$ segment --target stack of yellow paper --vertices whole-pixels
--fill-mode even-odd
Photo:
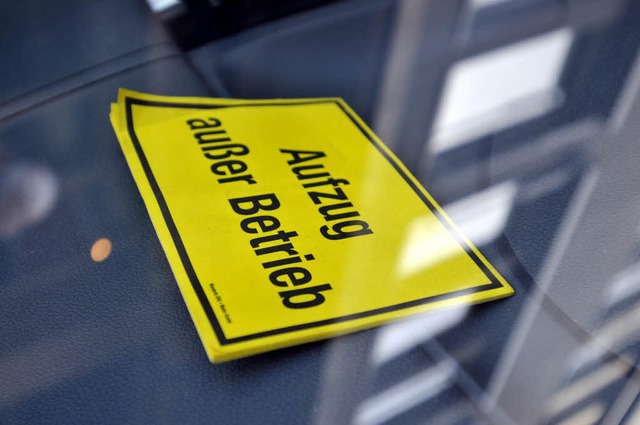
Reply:
[[[209,358],[215,363],[371,327],[412,314],[465,303],[477,303],[512,295],[512,288],[462,234],[418,182],[342,99],[240,100],[156,96],[121,90],[109,117]]]

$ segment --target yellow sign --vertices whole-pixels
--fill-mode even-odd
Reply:
[[[156,96],[121,90],[118,103],[111,106],[112,124],[210,360],[223,361],[378,325],[411,314],[463,303],[477,303],[511,295],[514,291],[471,243],[462,234],[418,182],[341,98],[257,101]]]

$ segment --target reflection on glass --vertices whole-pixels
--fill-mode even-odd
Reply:
[[[386,422],[403,412],[435,396],[452,385],[457,369],[455,362],[445,360],[373,397],[361,404],[356,413],[354,423],[358,425],[376,425]]]
[[[58,197],[58,183],[54,174],[47,168],[41,165],[29,162],[9,162],[5,164],[0,162],[0,239],[14,237],[28,228],[40,222],[49,215]]]
[[[605,405],[602,403],[594,403],[580,410],[568,418],[565,419],[558,423],[558,425],[592,425],[598,423],[605,411]]]
[[[618,359],[614,359],[605,363],[599,364],[593,371],[564,387],[551,398],[547,408],[549,417],[554,417],[595,395],[600,391],[626,376],[630,368],[630,364]]]
[[[612,285],[607,288],[605,296],[606,303],[611,306],[635,296],[640,292],[640,263],[637,263],[618,274],[614,279]]]
[[[513,0],[471,0],[470,2],[470,6],[476,9],[479,9],[496,5],[507,2]]]
[[[557,85],[568,52],[574,36],[570,29],[564,28],[525,41],[510,45],[458,63],[452,67],[445,85],[439,111],[436,119],[433,138],[430,143],[429,149],[434,153],[445,151],[482,135],[546,113],[558,105],[561,99],[561,93]]]
[[[467,313],[469,308],[468,306],[460,306],[425,314],[410,318],[406,320],[385,326],[378,332],[373,349],[372,358],[374,365],[379,366],[423,343],[432,338],[463,320]]]
[[[179,5],[182,2],[179,0],[147,0],[147,2],[152,11],[156,12],[160,12],[170,8],[171,7]]]
[[[471,195],[445,207],[447,213],[460,229],[471,241],[475,246],[482,246],[492,241],[503,231],[512,208],[517,190],[517,184],[511,180]],[[433,223],[423,219],[418,219],[409,226],[406,232],[404,253],[398,261],[398,271],[401,276],[408,276],[444,260],[455,253],[442,247],[450,246],[432,236],[437,233],[431,227]],[[428,256],[424,252],[431,252]]]

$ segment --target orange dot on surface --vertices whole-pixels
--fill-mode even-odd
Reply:
[[[105,238],[101,238],[96,240],[92,246],[90,254],[93,261],[98,262],[102,262],[108,258],[112,250],[112,244],[110,240]]]

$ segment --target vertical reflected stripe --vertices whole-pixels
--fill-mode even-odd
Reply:
[[[609,132],[614,133],[619,132],[624,125],[628,120],[630,112],[636,98],[637,98],[640,91],[640,52],[637,55],[626,82],[611,115],[609,123]]]
[[[418,57],[418,51],[422,42],[421,36],[431,2],[427,0],[399,0],[397,4],[397,13],[391,37],[389,52],[390,56],[384,71],[384,80],[382,81],[380,99],[377,103],[373,121],[375,130],[378,135],[387,145],[392,150],[399,141],[398,138],[405,111],[405,103],[410,92],[411,75],[415,61]]]
[[[494,403],[498,401],[512,373],[521,351],[528,337],[534,322],[540,310],[540,306],[545,296],[543,291],[550,285],[559,267],[579,222],[585,211],[599,177],[598,169],[592,168],[582,180],[568,208],[559,231],[548,254],[538,280],[540,289],[536,289],[530,297],[528,302],[514,327],[499,364],[488,386],[489,399]]]

